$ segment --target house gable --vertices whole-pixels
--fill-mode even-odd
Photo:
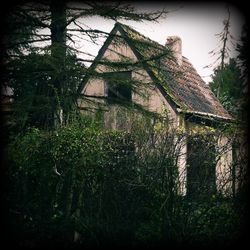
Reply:
[[[170,117],[176,119],[177,114],[176,109],[177,107],[171,98],[166,98],[166,94],[153,73],[144,61],[144,60],[136,48],[127,37],[126,34],[118,23],[111,32],[109,36],[100,50],[95,60],[90,68],[90,74],[81,85],[79,89],[80,93],[88,97],[94,98],[95,97],[107,97],[107,82],[103,79],[101,74],[108,72],[112,72],[113,68],[104,62],[108,61],[115,62],[123,61],[124,55],[128,59],[132,73],[131,75],[133,80],[143,83],[144,87],[141,84],[140,88],[145,90],[144,95],[145,93],[146,98],[142,98],[138,93],[134,92],[132,94],[132,101],[142,106],[146,107],[148,111],[162,113],[165,109],[170,115]],[[115,41],[117,38],[122,40],[120,44]],[[151,84],[151,88],[147,88],[147,84]],[[152,89],[152,82],[154,86]]]

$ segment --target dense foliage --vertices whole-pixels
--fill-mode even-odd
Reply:
[[[11,129],[15,129],[20,131],[26,127],[31,126],[46,128],[49,127],[49,124],[54,123],[54,117],[50,115],[55,108],[57,106],[66,111],[62,120],[69,122],[70,120],[70,113],[76,112],[77,92],[77,87],[84,77],[85,67],[75,60],[75,55],[68,53],[65,60],[67,64],[63,70],[63,76],[66,82],[60,94],[58,91],[53,85],[53,77],[56,75],[62,75],[61,71],[58,67],[58,62],[52,60],[48,51],[44,54],[31,53],[29,54],[9,61],[6,65],[8,69],[3,79],[14,89],[13,94],[14,101],[13,108],[14,111],[10,121],[13,126]]]
[[[8,221],[13,239],[18,240],[19,244],[39,246],[48,244],[70,246],[81,243],[85,246],[102,246],[106,243],[135,245],[142,244],[155,244],[161,242],[191,243],[195,242],[233,240],[239,236],[240,228],[238,214],[232,202],[219,200],[214,196],[202,202],[192,201],[178,194],[178,181],[176,163],[176,156],[173,144],[174,137],[167,133],[161,133],[159,126],[145,126],[140,124],[130,133],[118,131],[105,131],[95,126],[69,126],[62,128],[55,132],[47,132],[37,129],[33,129],[15,138],[8,147],[8,154],[10,163],[9,174],[10,178],[9,193],[7,197],[9,210]],[[164,138],[163,143],[157,139],[159,135]],[[157,129],[157,134],[153,134],[152,128]]]
[[[210,82],[210,86],[212,91],[217,94],[217,90],[220,86],[220,94],[218,98],[223,105],[232,115],[237,116],[241,108],[239,102],[242,97],[243,81],[241,78],[241,73],[239,68],[235,59],[231,58],[228,63],[225,64],[223,69],[221,69],[220,65],[219,67],[215,69],[214,74],[212,77],[212,82]]]

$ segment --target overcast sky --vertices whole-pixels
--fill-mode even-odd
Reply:
[[[140,3],[135,6],[141,11],[146,11],[164,8],[170,11],[166,18],[161,19],[158,23],[150,22],[138,23],[130,21],[120,21],[123,23],[129,25],[144,35],[157,42],[164,45],[167,37],[173,35],[179,36],[182,40],[182,54],[189,59],[203,79],[207,82],[212,78],[208,77],[212,74],[214,68],[204,68],[205,66],[214,62],[216,58],[211,56],[209,52],[218,46],[218,37],[214,36],[223,30],[223,20],[227,19],[228,13],[225,3],[204,3],[206,4],[198,3],[193,4],[187,3],[171,4],[162,2],[156,3],[146,4]],[[230,31],[234,38],[236,44],[240,39],[242,27],[244,22],[244,18],[241,12],[233,6],[229,6],[231,15],[230,24]],[[94,17],[92,18],[84,19],[83,23],[92,28],[95,28],[110,32],[114,25],[114,21],[108,21],[98,17]],[[82,49],[96,56],[103,41],[101,41],[99,46],[95,46],[88,43],[83,44]],[[237,55],[233,47],[231,45],[231,56]]]

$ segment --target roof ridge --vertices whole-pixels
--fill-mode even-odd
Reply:
[[[123,26],[129,29],[133,32],[139,35],[144,38],[144,39],[149,41],[150,42],[154,43],[158,46],[161,46],[162,48],[166,48],[165,46],[161,44],[156,41],[153,40],[139,32],[128,25],[118,22],[117,21],[115,25],[120,25],[123,29]],[[127,34],[126,30],[122,29],[126,32]]]

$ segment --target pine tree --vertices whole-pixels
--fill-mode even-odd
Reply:
[[[216,56],[216,60],[215,60],[214,64],[217,64],[219,61],[219,65],[216,66],[215,72],[223,71],[226,63],[229,58],[229,54],[230,48],[229,50],[229,45],[230,41],[232,43],[233,38],[230,32],[230,18],[231,16],[229,7],[227,5],[227,10],[228,14],[227,18],[223,21],[223,29],[220,33],[215,35],[219,39],[219,43],[217,47],[213,50],[209,52],[212,56]],[[213,90],[216,97],[220,99],[221,96],[223,91],[220,89],[224,88],[222,86],[226,84],[224,83],[223,82],[223,78],[220,78],[218,73],[214,73],[217,74],[216,85],[217,85],[216,87],[213,83]],[[209,67],[213,65],[210,65],[206,67]]]
[[[241,77],[241,73],[236,61],[234,58],[230,58],[229,63],[225,63],[222,69],[221,65],[216,68],[212,77],[212,82],[209,83],[211,89],[214,93],[218,93],[218,87],[220,90],[220,94],[218,97],[221,102],[223,105],[232,115],[237,116],[237,115],[239,111],[239,101],[241,97],[241,95],[243,84]]]
[[[82,63],[83,60],[76,57],[77,53],[89,54],[87,51],[81,51],[74,47],[76,32],[80,33],[82,39],[88,37],[92,42],[96,42],[100,36],[107,36],[107,33],[96,29],[85,29],[79,20],[84,21],[84,17],[96,16],[100,16],[106,19],[116,20],[153,21],[157,21],[157,19],[168,12],[164,10],[148,13],[137,12],[131,4],[119,3],[114,3],[86,2],[82,5],[78,4],[55,1],[47,1],[39,3],[29,3],[17,6],[14,9],[10,14],[15,13],[15,18],[8,18],[9,29],[6,35],[4,60],[6,67],[5,83],[14,88],[14,97],[16,102],[23,110],[16,109],[17,118],[23,120],[17,124],[24,126],[38,126],[43,128],[54,129],[63,124],[67,123],[69,119],[70,113],[77,110],[77,87],[84,75],[88,73]],[[73,81],[68,81],[69,77]],[[25,106],[28,101],[29,105]]]
[[[248,110],[249,96],[248,91],[249,91],[248,87],[249,81],[249,56],[248,58],[249,52],[249,41],[248,26],[245,24],[243,28],[241,39],[241,44],[237,44],[237,49],[239,53],[238,59],[240,68],[241,68],[241,78],[242,82],[241,97],[239,101],[241,106],[241,119],[245,122],[249,121],[248,120]]]

